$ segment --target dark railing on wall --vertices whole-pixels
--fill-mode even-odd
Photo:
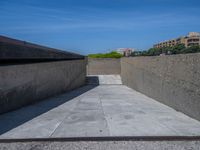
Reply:
[[[86,58],[82,55],[77,54],[75,53],[69,52],[47,47],[34,44],[27,42],[9,38],[8,37],[0,36],[0,64],[20,63],[27,63],[42,62],[53,61],[72,60],[76,60],[83,59]]]

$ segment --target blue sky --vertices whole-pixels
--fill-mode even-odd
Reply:
[[[150,48],[155,43],[167,39],[187,34],[190,31],[200,31],[200,0],[0,0],[0,34],[2,35],[32,42],[64,50],[69,50],[83,54],[103,52],[122,47],[130,47],[142,50]]]

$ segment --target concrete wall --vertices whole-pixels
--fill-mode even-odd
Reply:
[[[189,54],[181,55],[165,56],[145,57],[123,58],[121,60],[121,75],[123,83],[124,84],[159,101],[176,109],[196,119],[200,120],[200,53],[195,54]]]
[[[101,75],[116,74],[120,74],[121,70],[120,61],[120,59],[110,58],[88,58],[87,74],[90,75]]]
[[[0,114],[20,107],[54,95],[68,91],[78,87],[85,83],[86,71],[86,60],[82,59],[83,60],[59,61],[40,63],[25,64],[11,65],[1,65],[0,68]]]

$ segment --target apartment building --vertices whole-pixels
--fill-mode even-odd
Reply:
[[[187,47],[188,47],[196,45],[200,45],[200,33],[196,32],[189,32],[187,36],[184,36],[177,38],[165,41],[159,43],[154,45],[154,48],[158,48],[167,47],[174,46],[178,44],[184,44],[186,48]]]

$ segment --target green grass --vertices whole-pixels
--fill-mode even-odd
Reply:
[[[109,53],[103,53],[93,54],[89,54],[88,57],[91,58],[121,58],[122,56],[122,55],[114,51],[113,51]]]

